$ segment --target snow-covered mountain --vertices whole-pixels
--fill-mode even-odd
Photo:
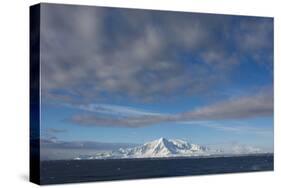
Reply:
[[[184,140],[178,139],[171,139],[162,138],[155,140],[151,141],[138,146],[127,148],[121,148],[114,151],[106,152],[100,152],[93,155],[82,155],[74,159],[77,160],[104,159],[109,159],[132,158],[153,158],[176,157],[193,157],[198,156],[202,157],[207,156],[231,156],[240,155],[257,154],[264,153],[260,149],[248,146],[231,146],[228,148],[223,149],[225,150],[211,148],[195,144],[190,143]]]
[[[130,148],[121,148],[117,151],[111,152],[106,152],[100,153],[94,156],[95,159],[103,158],[148,158],[169,157],[200,156],[206,156],[211,154],[214,153],[212,150],[206,147],[194,144],[188,143],[187,141],[178,139],[171,139],[161,138],[156,140],[155,140],[136,147]]]

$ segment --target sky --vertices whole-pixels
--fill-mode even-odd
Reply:
[[[58,140],[67,142],[86,141],[113,143],[142,143],[163,137],[184,139],[197,144],[221,146],[235,144],[254,146],[273,152],[273,19],[264,17],[235,16],[225,15],[126,9],[63,5],[43,4],[41,8],[41,57],[41,140]]]

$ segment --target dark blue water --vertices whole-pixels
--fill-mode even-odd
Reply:
[[[99,181],[113,180],[132,179],[142,178],[165,177],[177,176],[198,175],[244,172],[265,171],[273,170],[273,155],[266,155],[227,157],[201,158],[188,158],[166,159],[124,159],[102,160],[85,160],[77,161],[73,160],[63,161],[45,161],[41,162],[41,176],[40,180],[41,184],[47,184],[70,183],[78,182]]]

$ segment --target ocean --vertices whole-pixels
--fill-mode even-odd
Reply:
[[[268,171],[274,170],[273,164],[274,158],[272,154],[265,154],[263,155],[239,156],[226,157],[190,158],[168,158],[146,159],[118,159],[96,160],[68,160],[46,161],[41,161],[41,167],[40,184],[47,184],[72,183],[81,182],[102,181],[115,180],[134,179],[147,178],[164,177],[181,176],[200,175],[245,172]]]

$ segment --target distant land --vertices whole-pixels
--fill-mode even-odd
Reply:
[[[208,147],[196,144],[190,143],[184,140],[180,139],[168,139],[161,137],[159,139],[144,143],[143,145],[136,146],[134,147],[120,148],[114,151],[104,152],[98,152],[93,155],[81,155],[74,158],[75,160],[96,159],[111,159],[134,158],[160,158],[171,157],[169,158],[178,157],[197,157],[221,155],[242,155],[255,154],[259,154],[264,153],[258,148],[250,147],[246,147],[240,148],[236,147],[232,148],[231,152],[220,149],[215,149]]]

